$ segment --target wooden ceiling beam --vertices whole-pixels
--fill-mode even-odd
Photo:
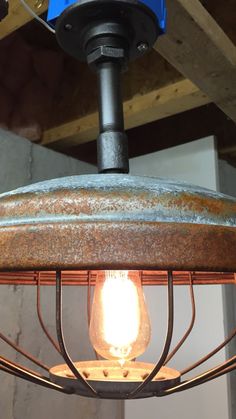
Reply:
[[[167,34],[158,40],[155,49],[181,73],[189,80],[169,80],[169,85],[163,87],[154,85],[151,90],[139,95],[140,86],[136,84],[136,90],[130,97],[125,99],[124,105],[127,129],[201,106],[212,101],[218,105],[232,120],[236,122],[236,48],[224,32],[198,0],[167,0],[168,14],[168,23]],[[42,144],[61,149],[89,141],[95,138],[97,134],[98,120],[96,111],[90,110],[88,115],[79,115],[76,107],[68,106],[75,111],[63,120],[71,122],[55,121],[56,127],[48,129],[44,132]],[[0,23],[0,39],[9,34],[30,20],[31,16],[26,12],[18,0],[10,0],[10,15]],[[28,0],[29,5],[39,14],[47,10],[48,0]],[[152,62],[152,74],[157,80],[160,75]],[[56,114],[64,115],[62,108],[58,108]]]
[[[228,116],[236,123],[236,47],[200,2],[199,0],[167,0],[168,20],[167,34],[159,38],[154,48],[159,53],[182,74],[196,85],[201,90]]]
[[[216,20],[219,25],[229,37],[233,42],[236,45],[236,36],[235,13],[235,0],[227,0],[227,3],[220,0],[201,0],[201,2],[211,15]]]
[[[21,27],[25,24],[32,20],[32,17],[22,5],[19,0],[9,0],[9,13],[7,17],[0,23],[0,40],[4,38]],[[27,0],[27,3],[38,16],[43,13],[47,10],[48,6],[48,0]]]
[[[181,80],[177,82],[157,89],[142,95],[136,95],[131,99],[124,101],[124,109],[126,129],[128,129],[170,116],[209,103],[209,99],[194,85],[189,80]],[[83,116],[66,123],[47,130],[43,133],[42,145],[52,146],[57,149],[63,149],[90,141],[95,139],[98,133],[98,120],[97,111],[89,115]]]

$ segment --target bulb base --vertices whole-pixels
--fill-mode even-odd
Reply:
[[[97,361],[87,361],[74,363],[77,369],[97,392],[100,398],[109,399],[127,399],[129,393],[133,391],[136,387],[144,381],[147,376],[154,368],[154,364],[132,361],[126,362],[122,368],[118,362],[102,360]],[[172,387],[180,382],[180,373],[176,370],[166,367],[162,367],[158,374],[154,378],[144,389],[141,393],[138,393],[136,398],[143,398],[154,397],[160,392]],[[77,380],[65,363],[51,368],[50,373],[50,377],[53,382],[64,387],[73,389],[74,393],[86,397],[91,397],[91,393],[87,390],[85,386]]]

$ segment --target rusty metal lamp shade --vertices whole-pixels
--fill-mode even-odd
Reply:
[[[236,261],[236,200],[208,190],[166,180],[118,174],[107,174],[70,177],[43,182],[0,195],[0,284],[37,284],[37,310],[41,325],[48,338],[64,360],[64,364],[50,368],[18,346],[0,332],[0,338],[47,372],[42,375],[0,356],[0,369],[15,376],[61,392],[101,398],[124,399],[156,396],[160,397],[200,385],[236,368],[236,355],[222,364],[195,377],[186,380],[184,376],[223,348],[236,334],[236,328],[227,339],[213,351],[183,371],[177,371],[168,367],[168,363],[185,342],[194,325],[195,315],[194,284],[222,284],[235,283]],[[168,325],[162,354],[156,365],[135,361],[128,361],[123,368],[116,363],[99,359],[83,362],[72,361],[64,342],[62,315],[62,285],[88,286],[88,306],[90,306],[91,289],[98,274],[105,270],[119,270],[138,271],[144,285],[166,285],[168,297],[167,311]],[[189,286],[192,308],[192,315],[188,329],[175,348],[171,348],[173,329],[174,286],[183,284]],[[55,284],[57,342],[50,336],[43,322],[40,304],[40,286]]]
[[[44,182],[0,195],[0,244],[4,252],[0,252],[0,270],[13,270],[98,269],[128,269],[226,271],[236,270],[235,252],[236,248],[236,200],[207,190],[166,180],[135,176],[114,174],[104,175],[93,175],[72,177]]]

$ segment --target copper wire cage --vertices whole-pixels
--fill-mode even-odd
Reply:
[[[0,240],[2,251],[0,255],[0,284],[37,285],[37,313],[43,331],[63,360],[65,364],[50,368],[18,346],[7,337],[0,333],[0,338],[47,373],[38,373],[0,356],[0,369],[17,377],[60,392],[100,398],[124,399],[157,396],[161,397],[195,387],[236,369],[236,356],[190,379],[185,379],[185,375],[208,360],[228,344],[236,336],[236,328],[232,331],[229,337],[216,348],[192,365],[179,372],[169,368],[168,363],[182,346],[193,329],[196,311],[194,293],[194,286],[200,284],[235,284],[236,216],[236,200],[204,189],[157,179],[107,174],[74,177],[39,183],[0,196]],[[88,286],[88,324],[90,320],[91,293],[98,271],[107,270],[139,270],[143,285],[167,285],[167,316],[168,320],[166,337],[160,357],[155,365],[131,361],[118,371],[118,379],[113,378],[114,364],[100,359],[84,362],[74,362],[68,352],[64,338],[62,307],[63,285]],[[188,328],[176,346],[171,349],[174,321],[174,286],[187,285],[190,291],[192,314]],[[55,285],[57,342],[49,333],[43,321],[40,294],[41,286]]]

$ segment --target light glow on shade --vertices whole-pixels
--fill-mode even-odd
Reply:
[[[130,360],[140,355],[145,351],[150,339],[150,323],[140,280],[139,272],[117,271],[106,271],[103,275],[98,276],[95,288],[91,315],[90,330],[90,339],[94,348],[98,354],[107,359],[113,360],[114,359],[119,360],[122,364],[126,360]]]

